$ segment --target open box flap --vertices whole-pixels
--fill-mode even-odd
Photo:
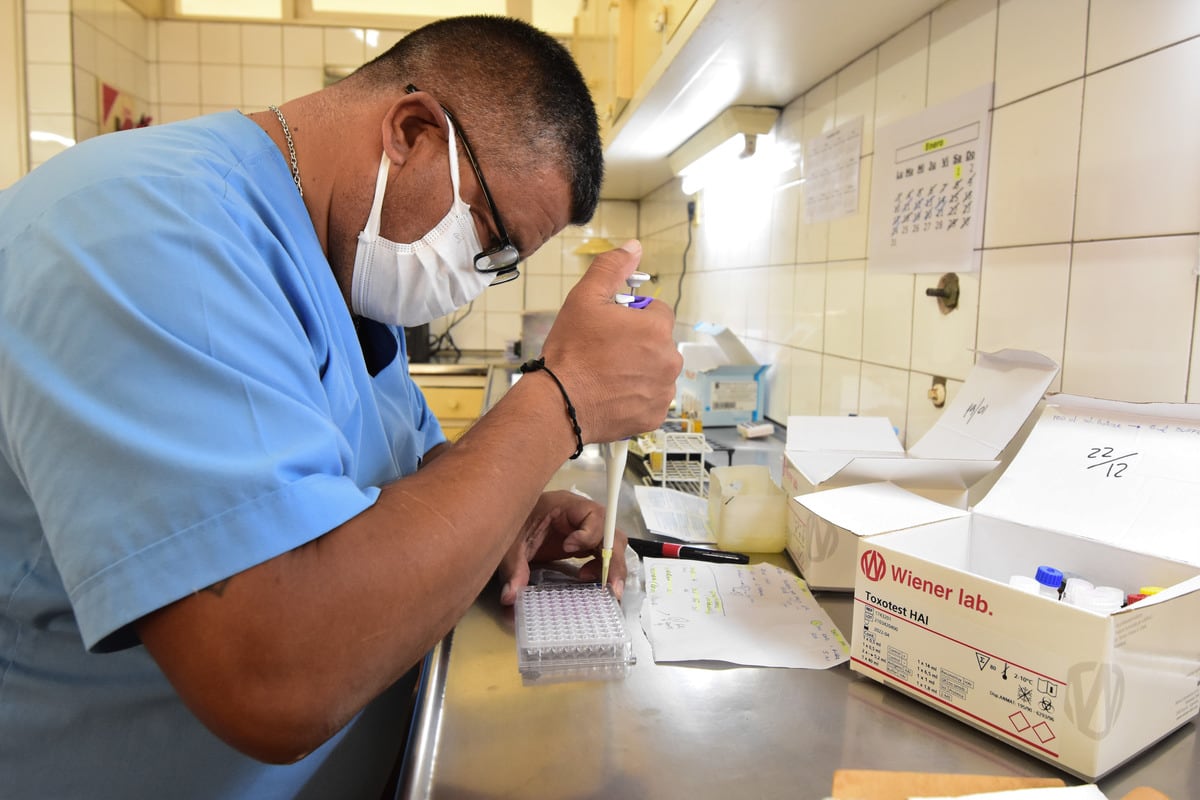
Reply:
[[[923,459],[905,458],[902,454],[864,455],[859,453],[790,451],[787,456],[804,477],[815,486],[835,480],[839,484],[848,484],[889,481],[901,484],[906,488],[965,490],[996,468],[1000,462],[993,460],[984,461],[969,459]]]
[[[715,345],[710,343],[690,342],[683,342],[678,345],[678,349],[683,358],[683,369],[688,371],[703,372],[710,371],[727,364],[728,362],[721,350]]]
[[[1050,529],[1181,562],[1200,565],[1200,537],[1195,520],[1200,519],[1200,404],[1141,404],[1052,395],[1038,422],[1006,471],[975,511],[1034,527]]]
[[[888,482],[877,482],[839,488],[797,496],[796,501],[820,517],[857,535],[868,536],[967,515],[969,512],[929,500]]]
[[[826,482],[858,457],[859,453],[831,451],[817,452],[794,451],[788,453],[788,457],[804,477],[815,486]],[[902,454],[897,454],[894,458],[900,458]]]
[[[758,362],[737,336],[724,325],[706,322],[699,322],[694,325],[694,331],[711,336],[713,342],[723,355],[725,364],[737,366],[757,366]]]
[[[958,489],[965,490],[996,468],[1000,462],[993,460],[916,458],[893,458],[857,457],[836,473],[837,481],[849,483],[860,483],[872,481],[891,481],[913,489]]]
[[[883,458],[859,457],[853,459],[832,476],[841,483],[864,483],[872,481],[891,481],[911,489],[966,489],[1001,464],[997,461],[977,461],[959,458]]]
[[[785,449],[791,451],[824,452],[879,456],[904,456],[904,450],[890,421],[885,417],[871,416],[788,416]]]
[[[1031,414],[1058,372],[1058,366],[1053,360],[1034,352],[1019,350],[1003,350],[992,353],[978,352],[976,364],[952,402],[945,408],[936,424],[909,449],[909,455],[920,458],[994,459],[1007,446]]]

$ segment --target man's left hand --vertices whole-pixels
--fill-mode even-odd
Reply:
[[[602,566],[600,558],[604,524],[604,507],[594,501],[570,491],[558,490],[543,493],[527,518],[520,533],[500,564],[499,572],[505,582],[501,592],[501,603],[512,606],[521,589],[529,583],[530,563],[548,562],[570,558],[595,557],[580,568],[579,579],[599,581]],[[617,529],[614,540],[609,572],[609,582],[615,597],[621,599],[626,573],[625,553],[626,535]]]

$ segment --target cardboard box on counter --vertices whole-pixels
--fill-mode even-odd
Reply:
[[[1122,403],[1059,395],[1052,398],[1000,481],[970,513],[858,540],[851,669],[923,702],[1087,781],[1101,777],[1195,717],[1200,706],[1200,535],[1200,405]],[[1131,593],[1146,585],[1166,589],[1109,614],[1015,589],[1008,582],[1011,575],[1033,575],[1039,565],[1051,565],[1100,586],[1115,586]],[[839,518],[854,518],[849,508]]]
[[[760,421],[764,412],[765,388],[761,378],[768,366],[759,363],[735,334],[724,326],[701,322],[694,326],[695,331],[709,337],[710,341],[680,343],[679,348],[684,358],[683,369],[677,381],[676,405],[679,413],[699,417],[705,426],[734,426],[741,422]]]
[[[881,417],[789,417],[781,483],[789,498],[788,551],[807,581],[824,588],[850,590],[854,584],[853,560],[858,536],[845,530],[839,535],[825,535],[831,526],[805,525],[806,515],[794,498],[814,492],[874,482],[890,482],[936,502],[965,509],[970,488],[999,467],[998,457],[1027,422],[1059,369],[1054,361],[1034,352],[1007,349],[994,353],[979,353],[975,367],[933,427],[905,453],[889,421]]]

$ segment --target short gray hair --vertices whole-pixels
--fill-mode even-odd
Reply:
[[[373,89],[402,90],[410,83],[436,97],[463,126],[485,173],[495,168],[515,175],[549,168],[559,172],[571,186],[570,222],[577,225],[587,222],[596,211],[603,174],[603,155],[595,106],[579,68],[568,50],[552,36],[522,21],[502,16],[474,15],[442,19],[411,32],[384,53],[362,67],[350,77]]]

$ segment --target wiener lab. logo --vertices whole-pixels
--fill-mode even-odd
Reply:
[[[1111,663],[1093,662],[1082,662],[1074,665],[1068,670],[1067,687],[1067,700],[1064,710],[1067,718],[1081,733],[1095,740],[1103,739],[1111,732],[1121,712],[1125,690],[1125,678],[1120,667]]]
[[[866,578],[873,582],[877,582],[883,578],[886,574],[887,566],[885,558],[879,551],[873,550],[868,550],[860,557],[860,569]]]
[[[812,561],[819,562],[827,560],[837,551],[838,530],[831,525],[818,523],[814,521],[811,528],[810,553]]]

